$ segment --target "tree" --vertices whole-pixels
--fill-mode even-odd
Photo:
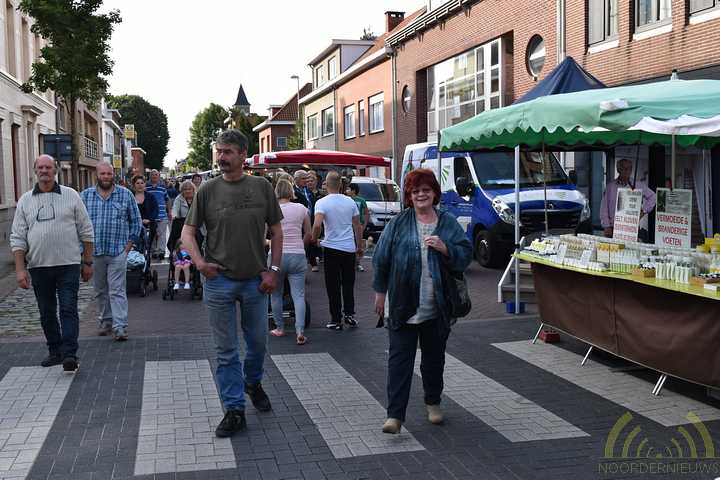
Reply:
[[[162,109],[150,103],[142,97],[137,95],[122,95],[118,96],[108,96],[107,101],[110,106],[119,110],[125,124],[134,124],[138,143],[146,151],[145,164],[151,168],[158,169],[163,168],[163,162],[168,151],[169,134],[167,117]]]
[[[259,152],[259,138],[258,133],[253,131],[253,128],[265,121],[267,117],[258,115],[254,113],[244,114],[233,108],[230,114],[232,118],[232,126],[244,133],[248,140],[248,149],[247,156],[250,157]]]
[[[360,40],[376,40],[377,36],[373,33],[371,27],[368,27],[366,30],[364,27],[362,37],[361,35]]]
[[[224,122],[228,115],[228,111],[221,106],[211,102],[210,105],[198,113],[193,120],[190,130],[188,165],[201,171],[210,170],[212,167],[212,143],[216,137],[224,129]]]
[[[33,62],[32,73],[27,83],[23,84],[23,91],[30,92],[34,89],[44,92],[51,89],[66,101],[70,111],[72,146],[71,177],[72,187],[77,189],[79,185],[78,176],[80,153],[80,133],[76,122],[77,104],[80,100],[89,105],[97,105],[108,87],[108,83],[105,77],[112,73],[113,62],[109,56],[109,41],[115,25],[121,22],[120,13],[115,10],[105,14],[94,14],[102,4],[102,0],[76,0],[70,1],[22,0],[18,9],[35,20],[32,31],[47,40],[48,44],[42,48],[39,61]]]
[[[293,130],[291,134],[288,139],[288,150],[299,150],[304,148],[304,124],[302,116],[299,116],[296,122]]]

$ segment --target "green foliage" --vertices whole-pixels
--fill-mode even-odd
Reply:
[[[295,124],[294,128],[291,134],[288,138],[288,150],[299,150],[304,148],[304,144],[303,140],[304,136],[304,124],[302,115],[301,114]]]
[[[190,133],[188,161],[188,166],[203,171],[208,170],[212,168],[212,143],[216,137],[224,129],[224,121],[229,115],[227,110],[221,106],[212,102],[208,107],[199,112],[195,117],[190,128]]]
[[[247,156],[250,157],[259,152],[259,135],[252,129],[267,119],[267,117],[258,115],[253,113],[247,114],[240,113],[237,109],[233,108],[231,112],[234,127],[244,133],[248,140],[248,149]]]
[[[150,168],[159,169],[163,168],[163,162],[168,151],[169,134],[167,117],[162,109],[150,103],[142,97],[137,95],[107,96],[108,105],[119,110],[124,124],[134,124],[137,137],[136,143],[146,151],[145,164]]]
[[[22,0],[18,8],[23,13],[33,18],[34,22],[31,31],[48,40],[48,45],[42,48],[39,61],[33,63],[31,77],[23,87],[25,91],[37,90],[42,91],[52,90],[67,102],[71,112],[73,144],[72,176],[73,187],[77,188],[78,182],[77,176],[79,163],[79,134],[76,130],[75,114],[78,99],[91,106],[96,105],[107,89],[108,84],[105,77],[112,73],[113,63],[109,55],[110,47],[108,43],[112,34],[114,25],[122,21],[118,10],[103,14],[94,13],[102,6],[102,0]]]
[[[361,35],[360,40],[376,40],[377,36],[373,32],[370,26],[366,30],[364,27],[362,37]]]

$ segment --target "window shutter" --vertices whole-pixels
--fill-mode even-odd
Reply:
[[[590,45],[600,42],[604,40],[604,30],[605,16],[604,5],[607,0],[588,0],[588,42]]]
[[[712,8],[715,4],[715,0],[690,0],[690,13],[695,13],[707,9]]]

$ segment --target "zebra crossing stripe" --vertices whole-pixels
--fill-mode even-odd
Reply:
[[[590,358],[584,366],[580,366],[581,356],[553,345],[541,343],[532,344],[527,340],[492,344],[498,348],[576,385],[648,418],[666,427],[690,423],[687,418],[688,412],[693,412],[704,421],[708,421],[720,419],[720,410],[706,404],[670,391],[666,388],[660,396],[651,395],[651,385],[647,381],[622,372],[613,372],[609,367],[594,361]]]
[[[62,374],[62,366],[46,367],[12,367],[0,382],[0,480],[23,479],[27,477],[57,416],[75,376]]]
[[[236,461],[230,438],[217,438],[213,431],[224,415],[209,362],[205,360],[189,361],[146,361],[145,367],[140,427],[134,474],[138,475],[236,468]]]
[[[398,435],[383,434],[381,429],[386,417],[386,411],[375,398],[327,353],[309,354],[273,355],[272,359],[316,426],[335,458],[343,458],[379,454],[424,450],[423,446],[405,429]]]
[[[519,442],[580,437],[588,436],[588,434],[549,411],[495,381],[450,355],[446,354],[443,394],[448,397],[512,442]],[[416,353],[415,374],[420,375],[420,367],[421,351]]]

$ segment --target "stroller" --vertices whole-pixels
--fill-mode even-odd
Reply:
[[[150,237],[149,231],[143,227],[139,236],[139,240],[128,255],[126,275],[126,292],[131,293],[138,292],[141,297],[145,297],[151,289],[147,288],[152,284],[152,291],[158,291],[158,276],[157,271],[152,269],[151,264]]]
[[[177,271],[174,262],[175,247],[180,238],[185,219],[183,218],[174,218],[171,227],[170,235],[167,245],[170,255],[169,270],[167,280],[167,287],[162,291],[162,300],[174,300],[175,295],[184,290],[174,290],[176,281],[182,281],[191,284],[190,295],[191,300],[197,299],[200,300],[203,296],[203,290],[200,272],[197,269],[194,264],[190,264],[190,278],[177,278],[184,275],[181,271]],[[202,245],[203,237],[198,231],[196,238],[198,245]]]

